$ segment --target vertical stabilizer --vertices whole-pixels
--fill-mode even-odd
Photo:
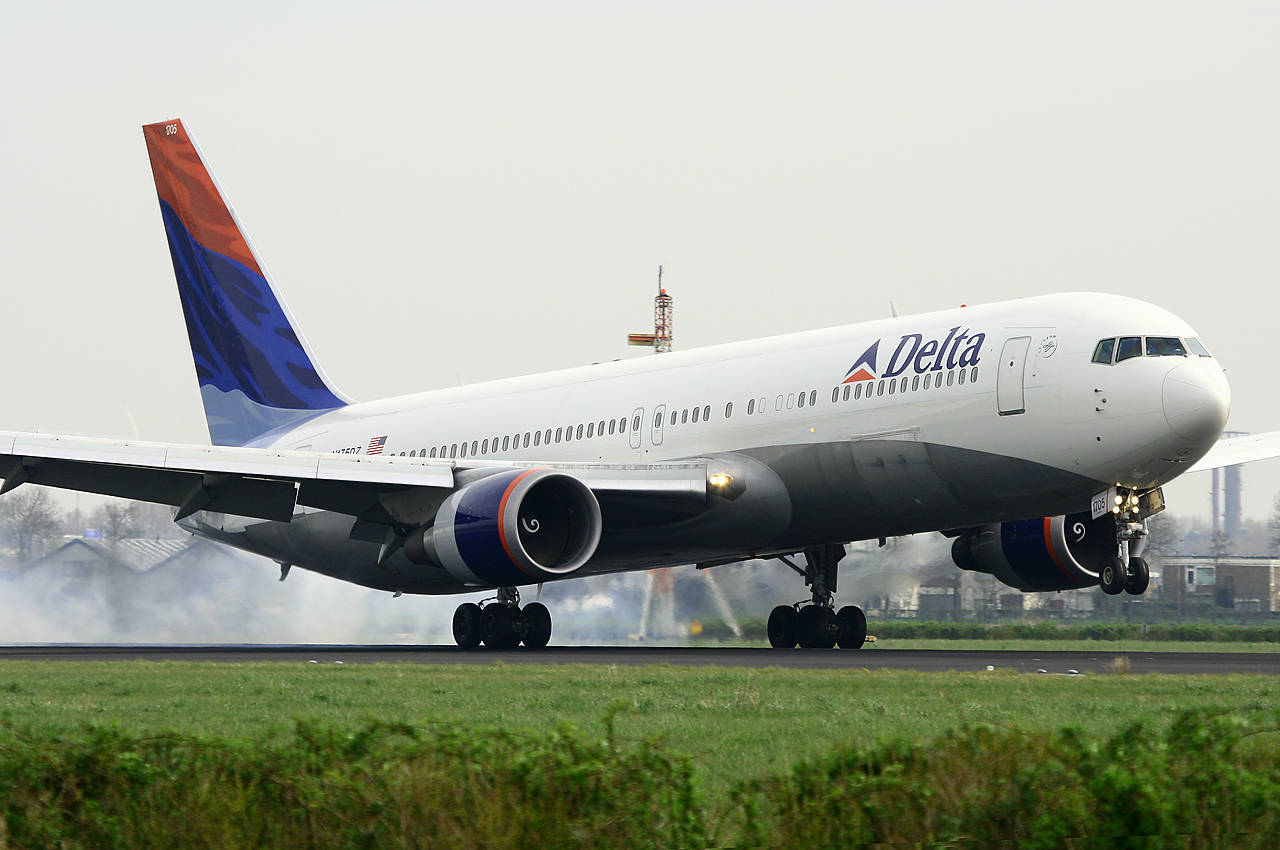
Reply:
[[[179,119],[143,127],[212,441],[215,445],[246,445],[270,430],[294,424],[319,412],[342,407],[349,401],[333,387],[315,360],[198,147]]]

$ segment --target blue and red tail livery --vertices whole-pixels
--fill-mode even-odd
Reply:
[[[316,413],[344,406],[348,402],[327,380],[300,334],[195,142],[179,119],[143,127],[212,440],[215,445],[247,445],[276,428],[292,425]]]

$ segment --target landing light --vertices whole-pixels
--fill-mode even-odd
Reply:
[[[715,488],[725,487],[733,483],[733,477],[724,473],[718,473],[710,476],[708,482]]]

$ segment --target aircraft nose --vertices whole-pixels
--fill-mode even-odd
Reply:
[[[1230,405],[1230,393],[1225,378],[1205,367],[1201,362],[1191,361],[1177,366],[1166,375],[1162,391],[1164,413],[1170,428],[1178,435],[1186,439],[1214,441],[1219,437],[1226,423]]]

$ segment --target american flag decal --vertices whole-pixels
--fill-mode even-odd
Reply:
[[[367,455],[381,455],[387,439],[387,434],[370,440],[366,452]]]

